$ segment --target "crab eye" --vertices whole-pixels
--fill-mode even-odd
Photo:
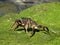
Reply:
[[[22,25],[24,25],[23,23]]]

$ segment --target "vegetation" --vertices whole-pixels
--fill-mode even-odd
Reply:
[[[4,15],[6,16],[0,17],[0,45],[60,45],[60,3],[47,3],[38,5],[35,6],[30,8],[23,11],[19,14],[10,14],[12,13],[9,14]],[[45,34],[44,31],[40,31],[35,33],[35,34],[31,39],[30,36],[30,32],[26,34],[23,30],[16,31],[10,30],[11,25],[12,25],[16,18],[17,19],[21,19],[21,17],[29,17],[36,21],[37,24],[39,24],[47,26],[49,28],[50,32],[51,35]],[[17,28],[19,29],[22,27]]]
[[[8,13],[17,13],[17,11],[16,7],[12,4],[4,2],[0,2],[0,16],[5,14]],[[8,7],[8,8],[7,9],[7,7]]]

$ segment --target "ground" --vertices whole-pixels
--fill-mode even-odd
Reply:
[[[20,14],[15,14],[11,13],[13,14],[9,13],[4,16],[0,17],[0,45],[60,45],[60,3],[48,3],[46,4],[45,2],[44,4],[40,4],[32,7],[20,12]],[[10,30],[10,28],[13,23],[16,19],[21,19],[21,17],[29,17],[34,20],[35,20],[37,24],[40,24],[48,27],[50,31],[50,35],[46,34],[42,31],[36,32],[34,36],[31,38],[30,37],[31,33],[30,32],[26,34],[23,30],[16,31]],[[21,28],[20,26],[17,30]],[[39,30],[40,30],[40,29],[39,28]]]

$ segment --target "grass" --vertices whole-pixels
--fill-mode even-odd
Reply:
[[[60,3],[48,3],[46,4],[47,3],[43,4],[37,5],[23,11],[19,14],[12,14],[11,13],[9,14],[4,15],[6,16],[0,17],[0,45],[60,45]],[[31,39],[30,36],[31,35],[30,32],[26,34],[25,34],[23,30],[19,31],[13,31],[9,30],[11,26],[15,20],[16,19],[21,19],[21,17],[29,17],[34,20],[35,20],[37,24],[39,24],[47,26],[49,28],[51,36],[47,34],[44,34],[43,31],[37,32],[35,34]],[[20,28],[20,27],[19,26],[19,28]],[[55,33],[52,33],[53,32]]]

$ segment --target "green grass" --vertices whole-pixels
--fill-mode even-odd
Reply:
[[[43,4],[37,5],[23,11],[19,14],[6,14],[5,16],[1,17],[0,18],[0,45],[60,45],[60,3],[46,3],[48,4]],[[47,34],[44,34],[43,31],[37,32],[35,34],[31,39],[30,36],[31,35],[30,32],[26,34],[25,33],[23,30],[19,31],[13,31],[9,30],[11,26],[15,20],[16,19],[21,19],[21,17],[29,17],[34,20],[35,20],[37,24],[39,24],[47,26],[49,28],[51,36]],[[52,33],[53,30],[54,33]],[[19,26],[19,28],[20,28],[20,27]]]

